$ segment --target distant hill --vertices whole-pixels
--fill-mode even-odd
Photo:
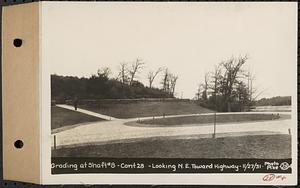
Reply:
[[[277,97],[267,98],[263,98],[255,102],[255,105],[258,106],[278,106],[291,105],[291,96],[275,96]]]

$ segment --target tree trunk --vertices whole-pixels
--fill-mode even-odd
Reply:
[[[227,103],[227,112],[231,112],[231,102],[229,100]]]

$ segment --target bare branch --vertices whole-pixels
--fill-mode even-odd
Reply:
[[[130,77],[129,85],[133,85],[132,84],[137,75],[143,67],[144,63],[145,64],[142,60],[142,59],[137,58],[131,65],[131,68],[128,70]]]
[[[117,78],[119,80],[123,83],[121,84],[127,84],[129,76],[128,78],[127,65],[127,63],[123,62],[121,64],[120,62],[119,68],[119,72]]]
[[[150,70],[147,76],[149,83],[149,88],[152,88],[152,83],[153,85],[154,80],[157,76],[159,73],[163,71],[163,68],[162,67],[158,68],[155,72],[151,71]]]

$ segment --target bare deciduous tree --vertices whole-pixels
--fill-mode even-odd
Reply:
[[[196,96],[195,95],[196,99],[196,100],[200,100],[201,99],[201,95],[203,83],[202,85],[201,83],[199,84],[198,85],[197,93],[195,94]]]
[[[154,72],[155,71],[149,71],[149,72],[147,76],[149,83],[149,88],[153,88],[152,87],[154,80],[156,77],[163,69],[161,67],[159,68]]]
[[[249,70],[245,76],[247,79],[247,85],[248,91],[249,101],[251,101],[255,98],[253,97],[256,91],[253,87],[253,82],[255,78],[255,75]]]
[[[112,73],[110,68],[108,67],[103,67],[97,70],[98,77],[99,76],[100,76],[104,77],[109,78],[109,77]]]
[[[169,91],[174,97],[176,83],[178,79],[178,76],[176,75],[170,74],[170,80],[169,78],[170,82],[170,91]]]
[[[243,56],[245,57],[233,58],[229,59],[228,61],[224,62],[221,64],[225,71],[222,80],[222,88],[223,94],[225,101],[226,106],[227,104],[227,111],[230,112],[231,110],[232,90],[233,92],[234,87],[233,87],[237,80],[238,74],[240,74],[242,72],[241,68],[245,63],[248,58],[247,56]]]
[[[142,60],[142,59],[137,58],[131,65],[131,68],[128,70],[130,78],[129,85],[133,85],[132,84],[137,75],[143,67],[144,63],[145,64]]]
[[[215,69],[213,73],[211,74],[213,74],[212,79],[213,77],[213,83],[211,88],[213,92],[212,92],[214,97],[216,98],[217,92],[218,94],[219,87],[221,80],[221,70],[222,72],[220,65],[216,66],[215,65]]]
[[[206,73],[205,75],[204,82],[202,85],[203,89],[202,98],[203,100],[207,100],[207,93],[209,85],[209,79],[210,73]]]
[[[214,72],[210,72],[211,76],[206,73],[204,82],[201,86],[203,93],[202,98],[205,98],[205,95],[209,95],[208,98],[213,100],[208,100],[204,101],[205,105],[212,107],[217,110],[223,111],[240,110],[240,111],[249,110],[253,100],[256,97],[252,95],[257,92],[252,85],[252,81],[254,80],[254,76],[251,72],[244,73],[243,66],[249,58],[246,56],[241,56],[236,58],[234,57],[222,62],[216,66]]]
[[[127,84],[128,82],[129,77],[128,74],[127,67],[127,63],[123,62],[121,64],[120,62],[119,68],[118,81],[119,79],[122,83],[123,84]]]
[[[162,82],[162,88],[164,92],[168,92],[169,90],[169,80],[170,74],[167,68],[164,70],[164,73],[163,78],[161,84]]]
[[[175,87],[178,79],[178,76],[171,73],[170,73],[168,69],[166,68],[164,72],[163,78],[161,82],[162,86],[162,89],[163,91],[168,93],[174,96],[175,91]]]

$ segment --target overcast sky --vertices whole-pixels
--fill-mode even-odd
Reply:
[[[147,85],[146,75],[149,70],[154,70],[160,67],[168,67],[170,71],[179,76],[176,92],[178,97],[190,98],[194,97],[198,84],[203,81],[205,72],[212,71],[215,65],[231,57],[248,54],[249,58],[244,68],[249,69],[255,74],[254,86],[260,91],[265,90],[260,97],[270,97],[280,95],[291,95],[295,92],[296,84],[297,20],[297,3],[162,3],[107,3],[91,2],[87,3],[63,2],[55,3],[43,2],[42,17],[43,30],[42,35],[43,58],[46,62],[51,64],[51,73],[62,75],[83,76],[87,77],[96,72],[98,68],[106,66],[111,68],[113,75],[117,75],[118,65],[122,62],[132,62],[138,57],[142,58],[147,64],[138,79]],[[154,86],[161,87],[158,76]]]

